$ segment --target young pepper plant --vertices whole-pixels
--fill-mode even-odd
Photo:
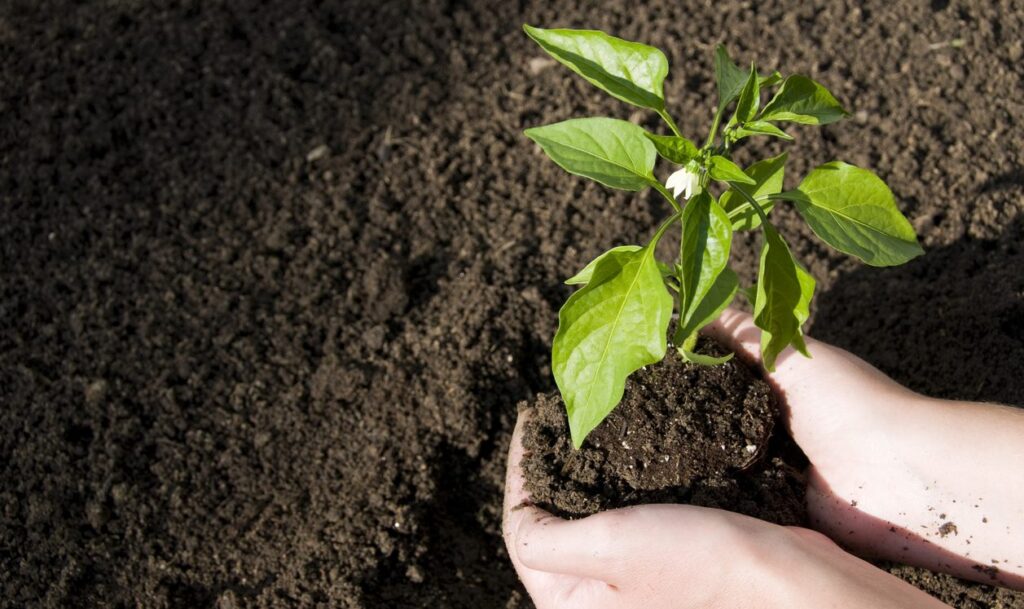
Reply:
[[[713,63],[719,98],[707,138],[701,147],[683,136],[667,110],[663,89],[669,63],[660,49],[590,30],[544,29],[524,25],[525,33],[557,61],[618,100],[653,111],[667,124],[670,135],[653,134],[628,121],[601,117],[579,118],[524,131],[561,168],[613,188],[636,192],[654,188],[670,203],[673,213],[663,221],[646,244],[617,246],[602,254],[566,282],[580,287],[561,308],[552,353],[552,371],[567,409],[573,446],[579,448],[585,438],[621,401],[627,377],[641,367],[658,362],[666,356],[668,327],[675,310],[679,321],[671,343],[684,360],[706,365],[722,363],[732,356],[717,358],[694,352],[699,330],[715,319],[740,291],[753,305],[755,323],[762,331],[761,350],[764,367],[773,371],[777,356],[789,345],[809,357],[802,333],[816,281],[797,261],[769,217],[777,202],[791,202],[820,240],[873,266],[899,265],[923,253],[910,222],[899,212],[889,187],[872,172],[837,160],[816,167],[792,190],[783,190],[785,154],[755,162],[744,169],[732,162],[732,150],[742,139],[758,135],[793,140],[778,123],[826,125],[849,115],[825,87],[804,75],[760,74],[753,63],[748,71],[737,67],[722,45],[717,47]],[[760,230],[763,238],[756,285],[740,288],[738,276],[728,265],[733,232]],[[678,223],[681,234],[679,257],[670,264],[658,261],[654,252],[661,237]],[[658,157],[680,167],[663,185],[653,174]],[[725,191],[717,199],[708,188],[713,181]],[[777,87],[767,104],[761,107],[761,95]]]

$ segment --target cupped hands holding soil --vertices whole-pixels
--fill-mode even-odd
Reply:
[[[520,406],[533,412],[523,435],[525,484],[534,504],[562,517],[581,517],[605,510],[645,503],[681,503],[720,508],[787,525],[802,525],[806,520],[804,480],[801,471],[807,460],[789,437],[783,425],[775,425],[779,415],[778,401],[758,370],[736,357],[722,365],[706,366],[684,362],[673,350],[661,362],[641,369],[629,378],[621,404],[586,438],[580,450],[572,448],[564,404],[557,393],[543,394]],[[703,337],[699,350],[719,357],[729,351],[711,338]]]

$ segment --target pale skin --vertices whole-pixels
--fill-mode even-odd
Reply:
[[[931,399],[905,389],[854,355],[808,337],[811,360],[787,350],[767,378],[780,397],[787,428],[809,458],[807,503],[812,529],[780,526],[720,510],[680,505],[647,505],[609,511],[575,521],[562,520],[530,504],[520,471],[522,415],[519,419],[509,452],[504,511],[504,536],[512,562],[538,608],[642,609],[813,607],[944,607],[942,603],[854,555],[891,560],[1024,591],[1024,411],[999,405]],[[728,309],[708,331],[749,361],[758,362],[760,333],[746,313]]]

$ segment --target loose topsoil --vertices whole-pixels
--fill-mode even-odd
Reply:
[[[815,164],[838,158],[875,169],[891,186],[929,253],[897,269],[868,269],[820,244],[786,205],[773,212],[778,225],[820,285],[810,333],[862,355],[907,386],[937,396],[1024,404],[1023,124],[1024,11],[1017,0],[893,2],[565,2],[332,0],[181,2],[11,0],[0,3],[0,605],[7,607],[529,607],[504,553],[499,531],[504,453],[519,401],[553,389],[547,356],[559,306],[571,290],[559,282],[609,245],[639,242],[668,211],[656,196],[614,192],[563,173],[520,134],[522,128],[577,116],[610,114],[659,128],[653,117],[607,97],[546,59],[520,32],[520,23],[599,28],[665,48],[673,69],[665,90],[684,133],[701,138],[713,105],[712,45],[726,39],[739,60],[820,78],[852,112],[852,119],[821,129],[795,127],[788,186]],[[895,572],[959,607],[1024,607],[1021,595],[895,566]],[[734,245],[738,271],[748,284],[756,272],[757,237],[742,235]],[[779,142],[754,142],[741,161],[778,150]]]
[[[527,490],[535,504],[565,518],[583,517],[600,511],[644,503],[683,503],[731,510],[780,524],[806,526],[804,467],[807,460],[790,440],[782,425],[773,433],[779,412],[775,397],[765,380],[736,358],[714,367],[684,363],[672,350],[664,360],[630,375],[621,403],[589,435],[579,450],[571,445],[565,407],[557,393],[539,395],[536,400],[519,404],[531,413],[522,438],[525,451],[523,467]],[[717,357],[729,352],[709,338],[700,338],[698,352]]]

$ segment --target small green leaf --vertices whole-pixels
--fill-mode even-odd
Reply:
[[[633,245],[624,245],[615,247],[601,254],[585,266],[584,268],[564,282],[567,285],[575,285],[586,284],[591,280],[594,270],[599,263],[607,257],[624,257],[631,253],[642,249],[641,246]]]
[[[761,89],[765,89],[773,86],[777,84],[782,81],[782,77],[779,71],[775,71],[768,75],[764,75],[760,77],[759,84]]]
[[[723,45],[717,45],[715,52],[714,65],[716,81],[719,99],[718,109],[719,113],[730,103],[738,98],[747,81],[748,73],[734,63]],[[760,76],[758,83],[760,88],[767,88],[773,86],[782,80],[779,71]]]
[[[682,221],[683,225],[680,253],[680,318],[674,341],[677,345],[682,345],[686,339],[712,320],[706,318],[727,297],[730,301],[737,285],[735,274],[729,271],[732,276],[731,287],[728,278],[725,283],[718,283],[720,275],[726,271],[732,240],[732,228],[728,216],[718,203],[708,192],[704,191],[691,199],[683,211]]]
[[[542,29],[523,24],[524,31],[550,55],[594,85],[625,102],[658,111],[664,110],[663,82],[668,72],[668,61],[660,49],[639,43],[622,40],[599,31],[564,29]]]
[[[759,79],[755,64],[752,61],[749,75],[743,88],[739,96],[736,109],[730,124],[744,123],[753,119],[757,112],[760,101],[760,96]]]
[[[684,165],[699,155],[699,151],[696,145],[687,138],[678,136],[666,136],[653,134],[645,132],[646,137],[653,142],[658,153],[665,159],[677,164]]]
[[[718,357],[700,354],[692,351],[691,348],[680,347],[678,350],[685,361],[701,365],[708,366],[720,365],[729,361],[734,357],[734,353],[729,353],[724,356]]]
[[[773,124],[762,120],[748,121],[735,129],[733,139],[737,141],[746,137],[756,135],[764,135],[773,136],[790,142],[794,138]]]
[[[770,224],[763,225],[764,243],[762,248],[754,309],[754,323],[762,330],[761,343],[762,360],[766,370],[773,371],[777,357],[791,343],[799,352],[809,357],[803,338],[801,326],[809,316],[809,304],[814,292],[815,280],[795,260],[784,240]]]
[[[818,125],[827,125],[849,115],[827,89],[810,78],[800,75],[792,75],[787,78],[780,89],[762,112],[760,119],[767,121],[788,121],[805,124]]]
[[[525,135],[536,142],[557,164],[570,173],[590,178],[610,187],[633,191],[639,191],[650,185],[654,180],[652,172],[657,156],[654,144],[644,136],[645,131],[640,127],[623,120],[608,118],[581,118],[524,130]]]
[[[739,287],[738,292],[742,294],[752,306],[756,303],[757,285],[756,284],[748,287]]]
[[[756,184],[755,180],[744,173],[742,169],[726,157],[715,155],[710,158],[708,170],[711,177],[716,180],[726,182],[734,182],[748,184]]]
[[[733,189],[742,189],[753,198],[758,199],[770,194],[775,194],[782,191],[785,165],[788,154],[784,154],[757,162],[747,168],[743,172],[754,180],[755,184],[748,186],[736,184],[722,195],[720,202],[730,218],[734,230],[752,230],[761,224],[760,215],[756,213],[747,199]],[[760,205],[766,215],[774,208],[774,201],[766,200]]]
[[[714,67],[719,99],[718,108],[719,113],[730,103],[738,97],[747,79],[747,74],[734,63],[723,45],[718,45],[715,50]]]
[[[717,319],[721,313],[733,300],[738,290],[738,275],[727,266],[721,272],[700,302],[693,310],[688,312],[685,320],[681,320],[672,342],[692,355],[699,330]],[[682,355],[687,359],[687,352]]]
[[[589,283],[571,296],[559,312],[559,327],[553,342],[552,371],[566,406],[573,445],[578,449],[586,436],[606,417],[622,398],[627,377],[640,367],[662,360],[667,348],[666,334],[673,307],[673,300],[662,280],[651,246],[619,256],[607,256],[597,264]]]
[[[890,266],[902,264],[923,253],[912,225],[900,212],[887,185],[871,171],[838,161],[834,161],[820,166],[810,172],[796,191],[783,193],[786,198],[794,201],[798,210],[818,237],[838,250],[857,257],[872,266]]]

